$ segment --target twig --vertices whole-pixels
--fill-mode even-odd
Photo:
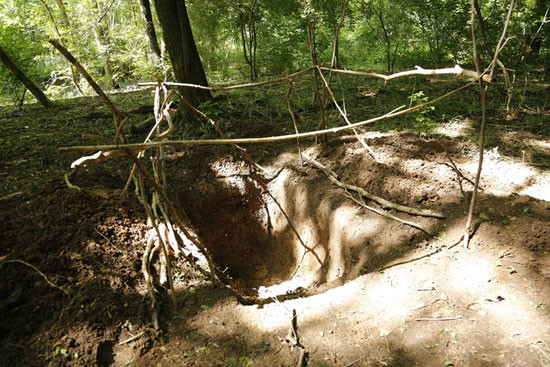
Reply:
[[[120,252],[122,253],[124,252],[120,249],[107,237],[95,227],[93,227],[96,232],[97,233],[104,239],[114,248]]]
[[[375,213],[390,219],[394,220],[403,224],[408,225],[421,230],[422,231],[428,234],[430,234],[429,230],[419,224],[399,218],[383,211],[372,207],[367,205],[363,202],[359,201],[346,191],[347,193],[347,197],[352,200],[359,205]]]
[[[457,320],[462,319],[462,316],[455,316],[457,317],[439,318],[420,318],[414,319],[417,321],[446,321]]]
[[[383,267],[378,269],[378,273],[379,272],[398,266],[408,264],[413,262],[418,261],[436,254],[442,251],[443,247],[444,247],[448,250],[453,248],[460,244],[463,240],[464,234],[452,244],[445,244],[436,248],[435,250],[431,252],[415,258],[409,260],[397,262]],[[470,237],[473,236],[479,227],[485,220],[479,220],[474,226],[470,233]]]
[[[77,190],[78,191],[82,191],[82,190],[79,186],[73,185],[70,181],[69,177],[72,173],[71,171],[70,173],[66,173],[64,174],[64,178],[65,184],[66,184],[68,188]],[[74,169],[73,167],[73,171],[74,173]]]
[[[367,198],[378,203],[387,209],[393,209],[410,214],[420,216],[440,218],[445,218],[445,216],[441,213],[426,209],[421,209],[413,208],[398,204],[393,203],[385,199],[369,193],[365,190],[357,186],[344,183],[338,179],[337,173],[327,168],[320,163],[310,158],[304,156],[304,160],[323,172],[329,179],[332,183],[339,187],[347,190],[354,191]]]
[[[127,150],[142,151],[162,145],[167,146],[184,146],[242,144],[261,143],[270,143],[329,134],[336,133],[354,128],[356,128],[400,116],[425,107],[432,105],[457,93],[458,92],[467,88],[478,80],[474,80],[454,90],[423,104],[414,106],[404,110],[397,109],[387,114],[358,122],[349,125],[316,131],[277,136],[256,138],[218,139],[190,140],[170,140],[145,143],[123,144],[113,145],[80,146],[64,147],[58,148],[58,152],[81,151],[90,151],[101,150],[105,151],[116,150]]]
[[[120,346],[121,346],[129,343],[139,338],[146,333],[144,332],[146,331],[142,331],[142,332],[121,342],[117,345]]]
[[[335,97],[327,81],[318,67],[320,76],[322,80],[327,91],[328,91],[331,98],[347,125],[352,125],[348,118],[346,113],[342,110]],[[353,131],[356,137],[360,143],[364,148],[372,157],[376,162],[378,162],[377,158],[374,152],[371,147],[366,144],[364,140],[360,136],[356,129],[354,127]]]
[[[9,260],[5,262],[8,263],[19,263],[31,268],[32,269],[38,273],[50,286],[57,289],[61,291],[65,294],[68,295],[69,293],[65,290],[59,286],[50,281],[46,275],[33,265],[21,260],[15,259],[17,260]]]
[[[351,362],[344,367],[350,367],[364,359],[368,357],[368,354],[366,354],[362,356]]]
[[[152,250],[152,246],[154,241],[152,237],[147,241],[147,245],[142,258],[142,272],[144,276],[145,282],[147,286],[147,290],[149,297],[151,301],[152,315],[152,322],[155,329],[157,330],[161,327],[159,326],[158,313],[158,303],[155,296],[153,283],[150,272],[149,267],[149,256]]]
[[[286,95],[285,95],[287,102],[288,109],[292,119],[296,134],[299,134],[299,131],[297,125],[296,119],[292,106],[290,98],[290,95],[292,91],[293,86],[293,82],[292,79],[289,79],[288,84],[288,89]],[[302,154],[301,143],[300,145],[300,140],[301,139],[297,138],[297,144],[300,162],[303,164]]]
[[[440,300],[440,298],[436,298],[436,299],[424,305],[418,307],[413,310],[418,310],[429,306],[435,303]]]
[[[24,191],[17,191],[19,192],[14,192],[4,196],[0,197],[0,202],[2,201],[9,200],[16,197],[20,196],[26,192]]]
[[[465,196],[465,193],[463,189],[462,183],[462,179],[466,180],[468,182],[473,186],[475,186],[474,182],[470,179],[465,176],[459,169],[455,163],[452,159],[450,155],[446,151],[446,156],[449,160],[451,164],[451,165],[446,164],[444,165],[448,166],[454,170],[457,175],[457,178],[459,183],[460,189],[462,196]],[[480,186],[480,190],[484,190],[481,188]]]

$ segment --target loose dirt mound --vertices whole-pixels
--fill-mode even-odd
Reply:
[[[133,332],[139,332],[145,323],[143,298],[138,292],[140,280],[140,259],[146,227],[136,202],[129,200],[119,201],[121,183],[102,171],[96,171],[90,176],[83,174],[74,182],[83,187],[83,191],[70,190],[66,186],[54,183],[15,199],[1,201],[0,206],[0,232],[3,238],[0,292],[0,309],[5,316],[0,321],[1,346],[0,365],[36,365],[72,363],[76,365],[109,365],[113,357],[113,346],[131,324]],[[149,331],[148,337],[136,346],[140,352],[146,351],[152,336]],[[31,265],[39,269],[48,280],[60,288],[53,288]]]

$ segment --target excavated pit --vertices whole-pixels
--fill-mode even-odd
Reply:
[[[177,190],[176,200],[185,211],[200,240],[210,253],[215,263],[239,289],[258,294],[262,298],[288,293],[300,287],[307,288],[340,283],[345,280],[352,279],[369,270],[376,269],[398,253],[408,250],[404,244],[413,244],[423,240],[425,236],[417,230],[360,208],[342,194],[341,189],[331,186],[323,174],[310,167],[302,167],[293,155],[285,153],[278,157],[278,167],[271,167],[267,185],[259,184],[256,177],[235,160],[222,159],[212,162],[196,162],[181,172],[177,177],[183,185]],[[395,175],[394,169],[387,167],[384,172],[365,172],[373,184],[380,187],[389,181],[383,177]],[[416,218],[429,227],[436,222],[432,219]],[[186,177],[203,177],[198,181],[190,182]]]
[[[213,182],[191,190],[184,190],[178,194],[178,200],[185,210],[200,239],[207,249],[220,269],[242,287],[250,289],[273,285],[289,279],[296,266],[295,246],[289,239],[287,234],[276,234],[273,229],[272,216],[269,206],[271,199],[255,182],[248,178],[236,176],[227,178],[219,178]]]

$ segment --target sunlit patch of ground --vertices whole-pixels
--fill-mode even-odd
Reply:
[[[270,188],[279,187],[285,209],[298,203],[291,213],[308,244],[322,239],[323,235],[309,236],[304,233],[313,228],[330,229],[329,244],[332,234],[346,234],[347,229],[357,229],[364,241],[358,245],[342,235],[335,248],[327,247],[327,259],[339,259],[342,269],[350,269],[360,262],[363,272],[331,287],[319,294],[282,301],[272,298],[270,303],[260,306],[241,306],[231,297],[199,305],[184,306],[165,353],[166,365],[185,365],[185,355],[201,358],[209,355],[207,365],[228,365],[228,361],[245,358],[260,366],[294,365],[299,352],[287,344],[293,310],[297,313],[299,341],[310,353],[310,366],[483,366],[488,365],[545,366],[550,364],[550,262],[549,243],[550,204],[539,200],[549,200],[549,178],[536,169],[501,155],[497,148],[486,151],[479,205],[475,219],[484,221],[474,235],[469,249],[456,245],[464,230],[467,201],[461,199],[456,174],[448,164],[444,149],[435,149],[424,139],[402,135],[376,137],[372,146],[381,159],[381,165],[374,169],[371,158],[355,142],[334,150],[325,163],[332,166],[342,178],[354,177],[359,184],[400,202],[444,210],[449,217],[443,222],[414,218],[432,226],[438,235],[432,238],[412,237],[400,228],[341,199],[339,192],[326,183],[326,179],[312,169],[300,168],[282,171]],[[471,155],[459,155],[450,141],[443,141],[453,153],[458,167],[466,177],[473,178],[477,167],[475,148],[468,147]],[[309,280],[296,276],[289,280],[260,290],[262,296],[268,299],[284,292],[310,286]],[[331,208],[328,222],[305,209],[313,202],[319,214]],[[308,150],[308,155],[323,157],[324,152],[317,147]],[[293,167],[297,167],[295,154],[282,156]],[[366,251],[350,256],[356,247]],[[463,181],[465,191],[471,191],[471,185]],[[315,189],[306,191],[302,184]]]

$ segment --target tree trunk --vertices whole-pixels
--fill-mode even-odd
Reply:
[[[184,0],[155,0],[154,4],[157,12],[163,37],[171,62],[177,82],[189,83],[207,86],[208,84],[202,63],[195,44]],[[212,98],[211,93],[206,90],[191,88],[182,88],[180,93],[194,106],[198,106],[199,104]],[[188,107],[183,107],[189,111]]]
[[[256,16],[257,12],[256,7],[256,0],[251,4],[250,9],[247,9],[247,17],[245,17],[244,10],[241,9],[239,15],[239,20],[240,30],[243,49],[243,54],[246,62],[249,66],[250,72],[250,80],[255,81],[258,76],[256,64],[257,40],[257,23]]]
[[[154,26],[150,4],[149,0],[140,0],[140,6],[142,17],[146,25],[145,32],[152,54],[159,59],[161,58],[161,50],[159,44]]]
[[[18,67],[5,52],[0,45],[0,60],[25,86],[37,99],[44,107],[49,108],[51,107],[51,103],[44,93],[39,89],[37,85],[28,78],[25,73],[18,68]]]
[[[548,7],[544,5],[545,0],[536,0],[533,7],[533,11],[537,17],[537,21],[535,21],[531,27],[529,36],[527,40],[528,42],[528,51],[527,58],[528,62],[539,62],[540,51],[543,41],[544,33],[540,32],[542,25],[541,18],[548,15],[547,11]]]
[[[115,82],[112,70],[110,63],[110,53],[108,44],[105,40],[101,30],[100,31],[99,26],[93,28],[94,36],[97,48],[100,53],[100,58],[102,61],[103,66],[105,75],[108,80],[110,88],[116,88],[116,82]]]
[[[385,42],[386,46],[386,60],[388,74],[392,72],[391,51],[391,43],[388,32],[387,28],[385,26],[383,18],[383,14],[382,1],[380,1],[379,11],[378,11],[377,15],[382,29]]]

